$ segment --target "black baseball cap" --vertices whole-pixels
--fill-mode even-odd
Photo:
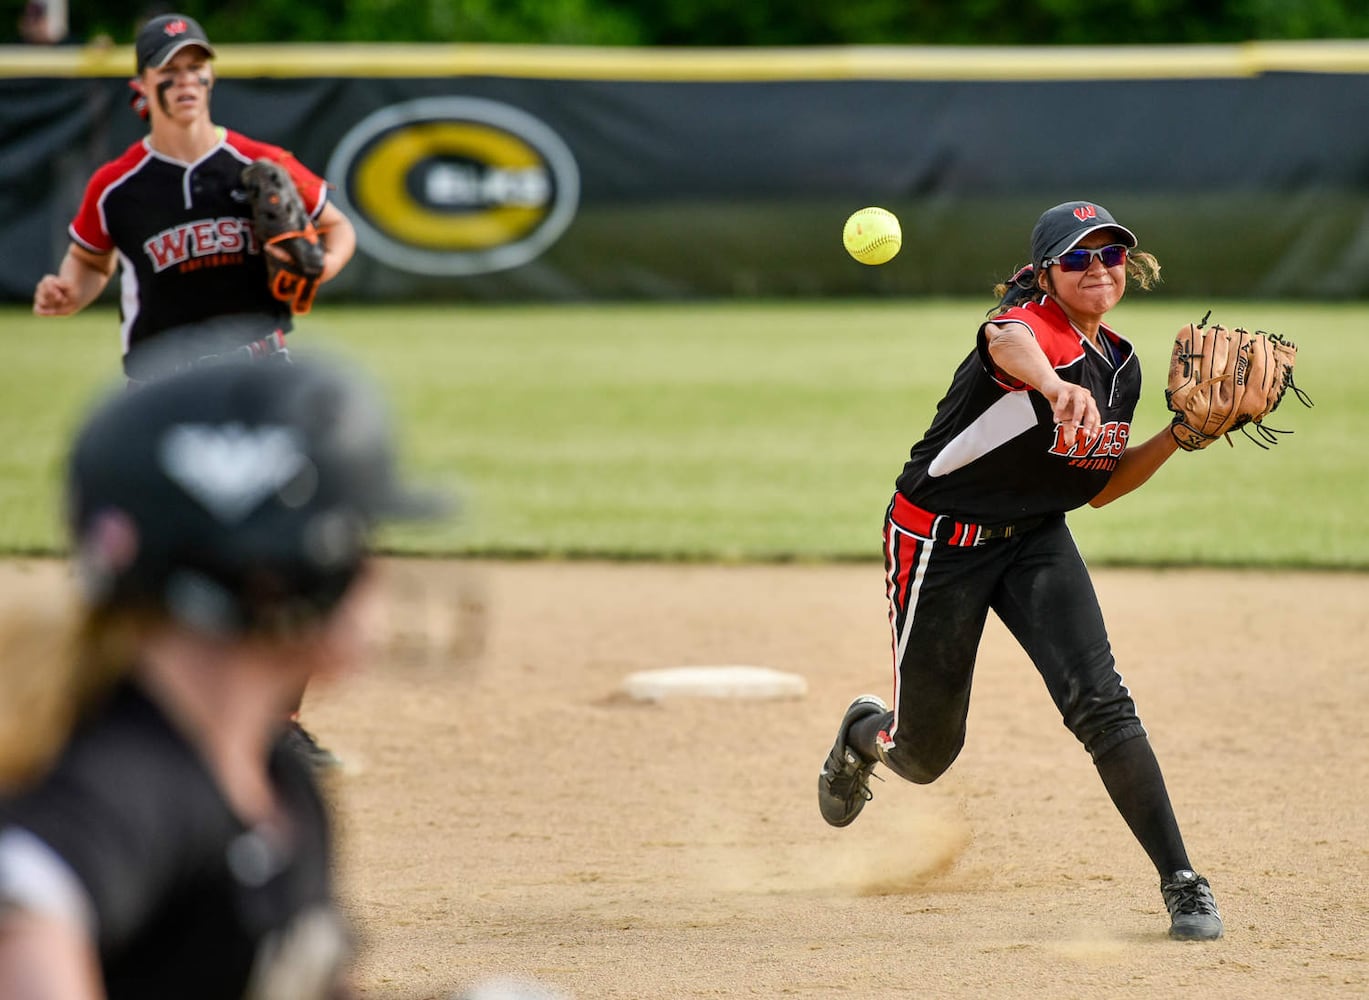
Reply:
[[[439,516],[450,505],[438,494],[413,490],[400,482],[387,410],[376,390],[353,371],[321,361],[282,363],[260,360],[196,368],[129,390],[119,388],[89,415],[75,439],[68,468],[67,518],[86,599],[92,607],[157,609],[189,627],[220,634],[290,631],[325,617],[343,597],[365,562],[374,530],[382,521]]]
[[[1075,247],[1083,238],[1098,230],[1111,229],[1118,234],[1120,242],[1130,248],[1137,247],[1137,239],[1131,231],[1118,223],[1109,211],[1096,203],[1085,201],[1070,201],[1050,208],[1040,216],[1033,230],[1031,240],[1032,263],[1039,269],[1045,260],[1056,257]]]
[[[182,14],[167,14],[149,20],[138,33],[135,44],[136,58],[136,70],[140,74],[148,67],[159,68],[185,47],[194,45],[205,49],[212,58],[216,54],[203,28],[194,19]]]

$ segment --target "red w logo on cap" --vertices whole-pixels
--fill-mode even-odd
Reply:
[[[188,26],[184,20],[175,20],[167,24],[164,28],[164,34],[172,37],[184,33],[188,30]]]
[[[1074,209],[1073,213],[1081,222],[1090,219],[1096,218],[1097,212],[1095,206],[1090,205],[1086,205]]]

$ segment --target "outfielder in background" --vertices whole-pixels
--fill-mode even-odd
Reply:
[[[379,396],[348,371],[314,361],[291,365],[227,364],[171,375],[135,392],[119,389],[84,422],[68,465],[68,520],[83,598],[69,647],[39,652],[45,633],[31,617],[6,623],[0,715],[0,997],[328,999],[345,996],[350,933],[333,905],[330,825],[313,770],[290,746],[282,710],[303,683],[347,671],[362,651],[362,612],[375,593],[368,541],[380,519],[440,513],[441,500],[405,490],[397,482],[392,439]]]
[[[196,20],[170,13],[147,21],[136,38],[135,105],[150,123],[149,135],[95,172],[69,229],[71,242],[57,273],[43,276],[35,290],[33,311],[40,316],[69,316],[97,300],[119,264],[121,271],[120,308],[124,370],[130,379],[138,383],[182,367],[235,354],[264,359],[284,353],[293,311],[306,311],[313,298],[291,301],[274,294],[242,174],[258,158],[278,162],[288,173],[320,235],[323,249],[320,282],[334,278],[355,252],[355,232],[347,217],[327,198],[328,185],[285,150],[215,125],[210,116],[214,49]]]
[[[877,761],[912,783],[932,783],[951,766],[963,746],[974,666],[987,614],[992,609],[1030,656],[1068,727],[1091,755],[1108,794],[1159,873],[1172,938],[1220,938],[1224,927],[1208,882],[1192,868],[1155,754],[1115,663],[1091,579],[1066,523],[1065,513],[1086,503],[1100,507],[1140,487],[1180,446],[1169,427],[1140,443],[1131,440],[1132,420],[1142,380],[1133,345],[1103,320],[1122,297],[1129,276],[1146,289],[1158,278],[1159,264],[1103,207],[1082,201],[1057,205],[1040,216],[1031,236],[1032,262],[996,290],[1002,299],[951,382],[924,437],[912,448],[886,516],[885,552],[895,668],[894,707],[869,694],[849,705],[818,781],[819,803],[824,820],[838,828],[853,822],[871,796],[868,779]]]
[[[355,232],[344,214],[327,199],[327,184],[286,151],[215,125],[210,116],[214,50],[197,21],[177,13],[148,20],[135,39],[137,108],[149,118],[150,134],[94,173],[70,228],[71,242],[57,274],[44,276],[36,286],[33,309],[38,316],[69,316],[97,300],[119,263],[121,270],[120,311],[124,370],[132,386],[190,366],[240,358],[271,361],[289,360],[286,341],[294,313],[310,309],[315,284],[335,277],[355,252]],[[258,159],[277,163],[287,172],[319,235],[323,261],[316,281],[294,287],[295,295],[277,296],[270,274],[289,256],[273,247],[268,252],[254,225],[253,198],[243,172]],[[298,724],[294,732],[300,747],[322,767],[337,761]],[[291,712],[297,716],[304,691]]]

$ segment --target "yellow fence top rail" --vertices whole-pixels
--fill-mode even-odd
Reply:
[[[1251,42],[1227,45],[978,47],[864,46],[793,48],[655,48],[461,44],[219,44],[216,69],[222,77],[456,77],[469,76],[636,81],[935,80],[1015,81],[1019,80],[1237,78],[1275,72],[1369,74],[1369,41],[1307,41],[1303,42]],[[131,77],[134,60],[131,46],[56,47],[0,46],[0,77]]]

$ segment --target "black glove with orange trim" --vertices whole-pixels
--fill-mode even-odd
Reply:
[[[289,304],[293,314],[309,313],[324,267],[324,244],[288,172],[277,162],[263,158],[246,166],[242,173],[242,182],[247,193],[253,216],[253,226],[265,257],[271,292],[278,299]]]

